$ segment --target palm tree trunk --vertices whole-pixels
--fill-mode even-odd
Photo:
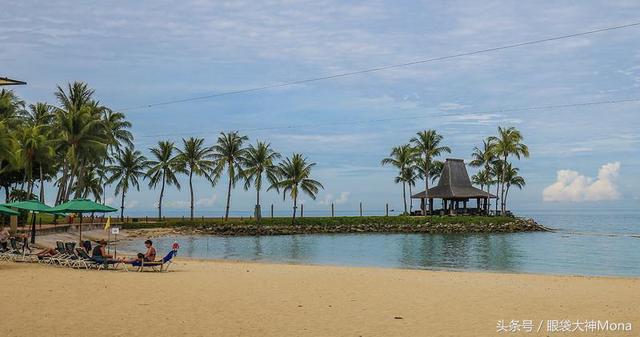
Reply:
[[[162,203],[165,186],[166,175],[164,173],[162,183],[159,200],[158,205],[158,220],[161,221],[162,219]]]
[[[499,191],[500,185],[499,182],[496,186],[496,196],[498,196],[499,195]],[[495,210],[497,214],[498,208],[498,200],[496,200],[495,206]]]
[[[406,184],[407,183],[403,182],[403,196],[404,210],[404,214],[408,213],[407,212],[407,208],[406,195]]]
[[[505,177],[507,162],[507,155],[504,155],[504,160],[502,164],[501,181],[501,211],[504,212],[505,210],[504,197],[505,187],[504,189],[505,181]]]
[[[80,166],[77,181],[77,185],[78,185],[74,194],[74,198],[79,198],[84,188],[84,181],[83,176],[85,172],[85,165],[83,164],[81,165]]]
[[[125,193],[126,192],[122,191],[121,204],[121,213],[120,217],[121,221],[124,221],[124,217],[125,199]]]
[[[102,198],[102,202],[105,206],[106,204],[106,191],[107,183],[105,178],[102,185],[103,188],[102,193],[103,194]],[[106,166],[107,158],[106,155],[103,161],[103,165],[102,167],[106,172]],[[101,181],[105,177],[100,177]],[[106,173],[105,174],[106,176]]]
[[[192,178],[193,173],[192,169],[189,173],[189,178],[190,198],[190,217],[192,221],[194,218],[194,195],[193,191]]]
[[[293,211],[292,221],[292,225],[296,224],[295,223],[296,214],[297,206],[297,194],[294,198]]]
[[[430,163],[426,160],[424,161],[426,162],[425,169],[425,206],[424,215],[428,214],[427,213],[431,208],[428,190],[429,188],[429,171]]]
[[[258,188],[256,188],[256,199],[255,216],[257,221],[261,220],[261,216],[260,197],[260,189]]]
[[[410,183],[409,185],[409,212],[412,213],[412,197],[411,199],[412,193],[412,187]]]
[[[44,203],[44,182],[42,166],[41,164],[39,168],[39,172],[40,178],[39,177],[40,182],[39,195],[40,202]]]
[[[504,198],[504,203],[503,203],[505,211],[507,210],[507,200],[508,194],[510,187],[510,186],[508,183],[506,186],[506,190]]]
[[[229,212],[230,206],[230,202],[232,183],[232,178],[230,174],[229,179],[227,195],[226,207],[225,214],[225,221],[229,220],[228,219]]]

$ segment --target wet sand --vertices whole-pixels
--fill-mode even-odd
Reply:
[[[546,333],[546,320],[604,320],[633,323],[633,331],[605,335],[633,336],[640,334],[640,279],[433,271],[293,265],[219,261],[178,260],[169,273],[146,273],[74,270],[34,264],[0,262],[0,328],[5,336],[319,336],[504,336],[517,334],[497,332],[497,321],[532,320],[536,325],[545,320],[541,333],[522,333],[518,335],[599,336],[603,333]]]

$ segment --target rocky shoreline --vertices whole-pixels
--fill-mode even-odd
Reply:
[[[433,234],[468,233],[504,233],[549,231],[551,230],[531,219],[514,218],[512,222],[500,223],[443,223],[426,221],[422,224],[397,224],[381,223],[314,225],[292,225],[288,224],[278,225],[238,224],[204,224],[185,226],[176,226],[157,231],[160,236],[172,234],[192,235],[196,234],[226,236],[262,236],[304,234],[338,234],[361,233],[429,233]],[[149,235],[149,231],[140,231],[145,233]],[[136,231],[131,231],[134,236]]]

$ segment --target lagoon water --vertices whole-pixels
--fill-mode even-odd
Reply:
[[[558,230],[552,233],[468,234],[338,234],[246,237],[180,236],[157,238],[155,244],[161,253],[167,251],[175,239],[181,244],[180,255],[199,258],[242,260],[289,263],[424,269],[439,269],[581,275],[640,276],[640,210],[601,211],[595,210],[565,211],[545,211],[524,211],[520,213]],[[126,248],[130,250],[140,250],[144,248],[141,242],[128,242]]]

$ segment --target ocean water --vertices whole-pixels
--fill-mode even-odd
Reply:
[[[290,263],[422,269],[435,269],[579,275],[622,276],[640,277],[640,210],[601,211],[597,210],[553,211],[520,211],[519,213],[558,230],[551,233],[452,234],[347,234],[235,237],[199,236],[175,236],[154,239],[159,252],[167,252],[174,240],[181,244],[179,255],[200,258],[225,259]],[[127,242],[126,249],[140,250],[144,248],[142,242]]]

